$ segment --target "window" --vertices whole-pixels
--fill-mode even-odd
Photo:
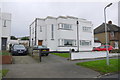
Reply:
[[[85,46],[90,46],[91,45],[91,41],[89,40],[80,40],[80,45]]]
[[[6,20],[4,20],[4,24],[3,27],[7,27],[6,24]]]
[[[76,40],[68,39],[58,39],[58,43],[60,44],[57,45],[62,46],[76,46]]]
[[[66,40],[65,38],[64,42],[64,46],[72,46],[73,44],[72,45],[73,40]]]
[[[118,43],[118,42],[117,40],[114,44],[115,47],[113,48],[118,49],[119,48]]]
[[[86,32],[91,32],[91,27],[87,27],[83,26],[83,31]]]
[[[59,29],[70,30],[72,29],[72,25],[70,24],[59,24]]]
[[[111,37],[114,37],[114,32],[110,32]]]
[[[76,46],[76,40],[66,39],[64,39],[64,46]]]
[[[51,28],[51,37],[53,41],[54,38],[54,25],[52,23]]]
[[[32,34],[34,34],[34,27],[32,30]]]
[[[40,26],[40,32],[42,32],[42,26]]]
[[[105,46],[101,46],[100,48],[105,48]]]

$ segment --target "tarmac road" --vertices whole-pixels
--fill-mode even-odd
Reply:
[[[40,63],[34,60],[32,57],[28,56],[13,56],[14,62],[14,64],[7,65],[3,65],[3,68],[8,69],[9,69],[9,71],[5,78],[92,78],[96,77],[100,75],[99,73],[90,69],[75,65],[75,62],[74,61],[70,61],[65,58],[64,58],[50,54],[51,55],[42,57],[42,62]],[[78,62],[77,60],[76,62]]]

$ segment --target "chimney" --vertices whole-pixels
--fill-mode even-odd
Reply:
[[[108,24],[112,24],[112,21],[108,21]]]

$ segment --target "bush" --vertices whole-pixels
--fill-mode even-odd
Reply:
[[[2,51],[1,53],[0,51],[0,55],[10,55],[12,54],[8,51]]]
[[[120,49],[115,49],[110,52],[112,53],[120,53]]]

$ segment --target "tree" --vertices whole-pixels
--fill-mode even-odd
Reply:
[[[18,39],[14,36],[10,36],[10,39],[12,40],[16,40]]]
[[[29,37],[22,37],[21,40],[29,40]]]

